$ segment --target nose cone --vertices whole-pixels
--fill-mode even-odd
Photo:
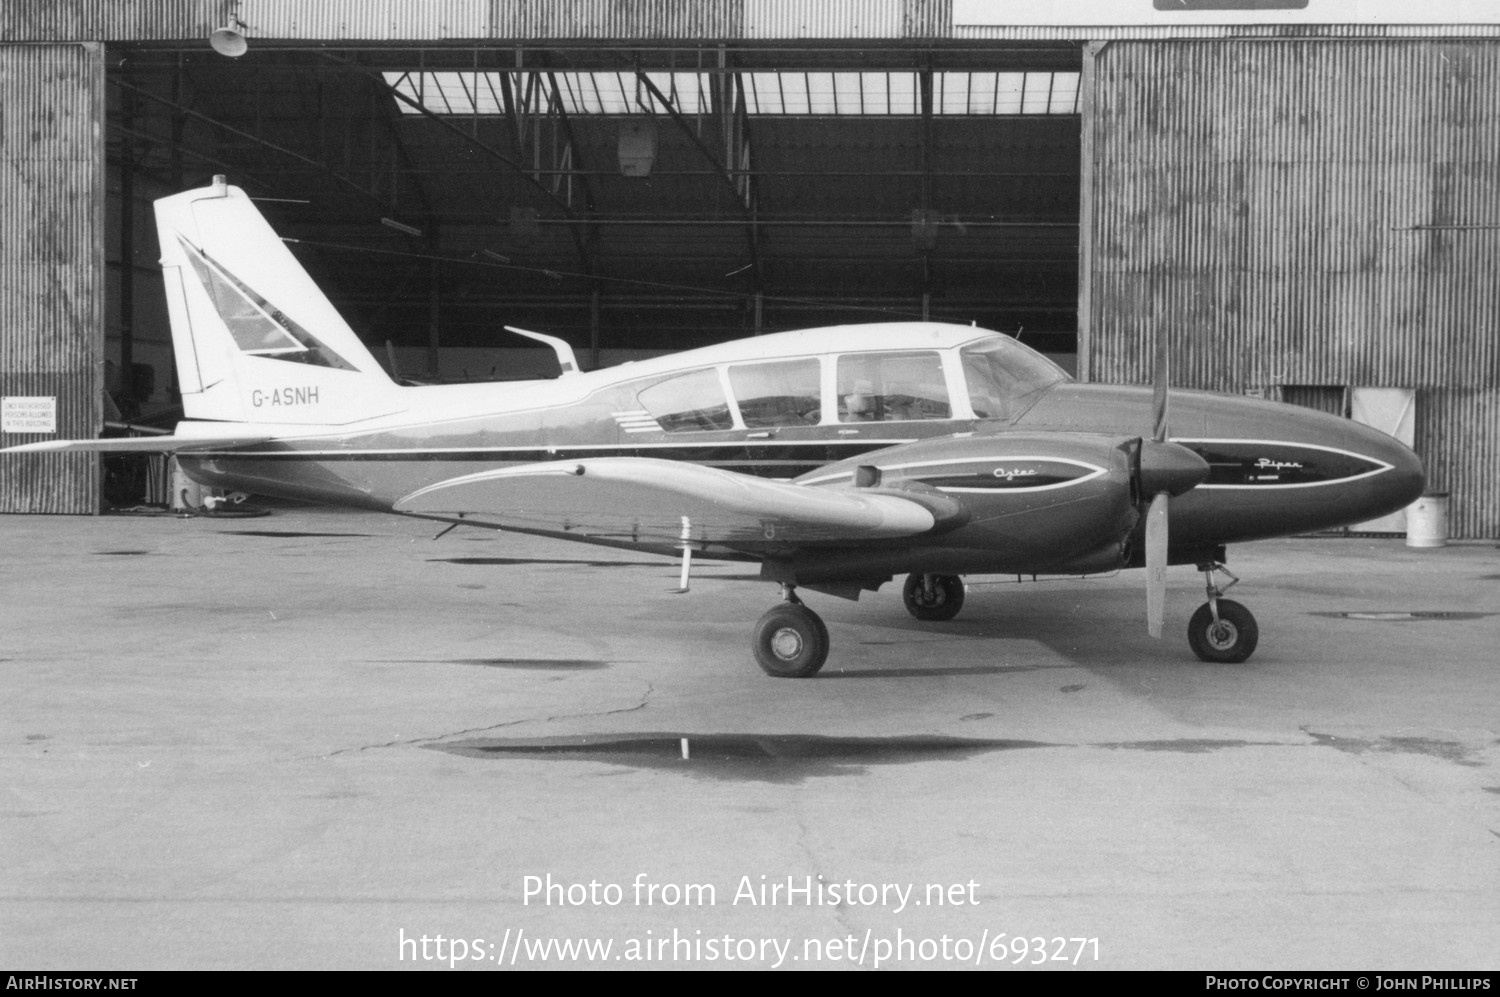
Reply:
[[[1205,456],[1212,468],[1209,480],[1194,495],[1216,486],[1214,493],[1242,524],[1258,536],[1279,535],[1357,525],[1397,512],[1421,497],[1425,480],[1420,460],[1412,450],[1386,432],[1340,417],[1293,406],[1250,399],[1220,399],[1205,409],[1206,441],[1189,444]]]
[[[1211,467],[1200,455],[1182,445],[1143,439],[1141,446],[1139,479],[1142,496],[1153,496],[1164,492],[1174,497],[1197,486],[1208,478]]]
[[[1388,470],[1372,476],[1367,500],[1375,511],[1364,517],[1372,519],[1402,509],[1416,501],[1424,492],[1426,485],[1424,470],[1420,459],[1411,449],[1387,434],[1368,427],[1358,426],[1359,442],[1371,456],[1389,466]]]

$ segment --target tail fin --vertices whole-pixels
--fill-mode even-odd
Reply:
[[[216,177],[212,186],[157,200],[155,209],[178,376],[186,416],[193,419],[264,424],[343,425],[400,410],[400,391],[288,250],[244,192]]]

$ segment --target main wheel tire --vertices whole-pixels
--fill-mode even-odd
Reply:
[[[1219,599],[1217,603],[1219,621],[1216,625],[1210,604],[1205,603],[1194,613],[1189,624],[1188,637],[1192,649],[1201,660],[1218,663],[1238,663],[1246,661],[1255,650],[1258,640],[1258,627],[1254,617],[1244,606],[1231,600]]]
[[[824,664],[829,650],[829,636],[823,621],[804,605],[784,602],[767,611],[756,624],[753,639],[753,651],[758,664],[770,676],[787,678],[800,678],[815,675]]]
[[[908,612],[917,619],[927,621],[944,621],[953,619],[960,611],[964,603],[965,589],[962,581],[957,575],[933,575],[931,592],[925,587],[923,573],[914,573],[908,576],[903,588],[903,599]]]

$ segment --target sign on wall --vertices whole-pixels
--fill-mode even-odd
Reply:
[[[1362,24],[1385,25],[1416,24],[1494,24],[1500,21],[1500,5],[1493,0],[1260,0],[1026,0],[953,0],[953,23],[957,26],[1037,25],[1042,26],[1148,26],[1279,24]]]
[[[57,398],[52,396],[5,396],[0,401],[0,431],[7,433],[57,433]]]

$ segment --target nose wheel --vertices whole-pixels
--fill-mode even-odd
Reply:
[[[903,601],[909,613],[917,619],[927,621],[944,621],[952,619],[960,612],[964,601],[965,589],[962,580],[956,575],[913,573],[907,578],[903,587]]]
[[[786,678],[802,678],[816,675],[826,660],[830,644],[827,628],[819,616],[800,602],[789,584],[783,587],[784,601],[766,612],[755,625],[752,647],[757,663],[769,676]]]
[[[1254,617],[1241,603],[1222,598],[1224,591],[1239,581],[1223,564],[1199,565],[1205,576],[1208,602],[1198,608],[1190,620],[1188,631],[1189,642],[1195,654],[1203,661],[1218,663],[1242,663],[1251,656],[1258,644],[1258,626]],[[1216,583],[1215,574],[1222,571],[1230,580],[1222,589]]]

